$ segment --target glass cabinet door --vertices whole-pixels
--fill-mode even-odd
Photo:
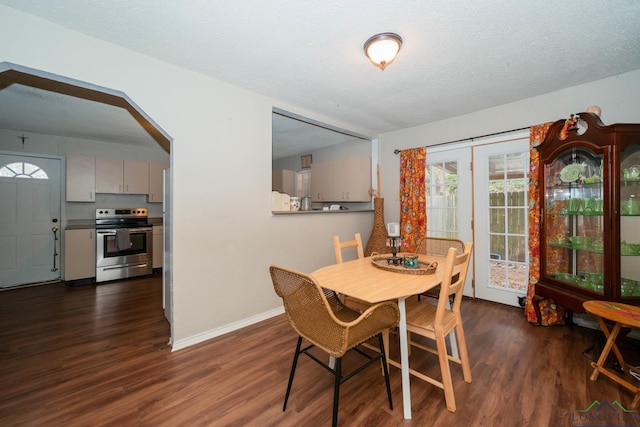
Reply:
[[[620,258],[621,274],[620,295],[623,300],[627,297],[640,297],[640,145],[634,144],[621,152],[620,183]]]
[[[547,275],[562,283],[566,288],[575,288],[576,291],[594,293],[598,295],[604,295],[604,267],[603,244],[604,217],[603,212],[604,201],[603,164],[603,156],[583,148],[572,148],[563,152],[550,163],[544,165],[545,206],[544,217],[544,240],[546,258],[545,263]],[[638,277],[639,270],[634,277]]]

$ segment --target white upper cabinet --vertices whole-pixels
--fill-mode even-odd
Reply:
[[[371,186],[371,161],[369,157],[361,156],[344,158],[331,161],[312,164],[311,180],[312,200],[318,202],[322,201],[333,202],[367,202],[371,201],[371,195],[368,193]]]
[[[144,162],[130,161],[124,160],[124,193],[131,194],[148,194],[149,190],[149,162]]]
[[[96,168],[95,172],[96,188],[97,193],[148,194],[149,192],[149,163],[145,162],[127,161],[102,158],[96,158]]]
[[[69,155],[66,159],[66,200],[70,202],[94,202],[96,190],[96,159],[92,157],[73,155]]]

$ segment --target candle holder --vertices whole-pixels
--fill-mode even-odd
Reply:
[[[402,258],[397,256],[398,249],[401,244],[402,236],[387,236],[386,246],[391,247],[392,253],[392,257],[387,258],[387,264],[400,265],[402,262]]]

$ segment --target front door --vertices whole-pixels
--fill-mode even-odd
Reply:
[[[0,289],[19,285],[60,280],[60,254],[61,173],[60,159],[56,159],[32,156],[20,156],[0,154]]]

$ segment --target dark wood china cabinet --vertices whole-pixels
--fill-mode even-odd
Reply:
[[[590,113],[580,113],[566,120],[560,120],[551,125],[545,139],[538,148],[540,156],[539,175],[541,213],[540,254],[540,278],[535,289],[534,305],[540,318],[538,303],[545,298],[552,298],[571,313],[584,313],[583,302],[589,300],[617,301],[640,306],[640,124],[616,124],[605,126],[597,115]]]

